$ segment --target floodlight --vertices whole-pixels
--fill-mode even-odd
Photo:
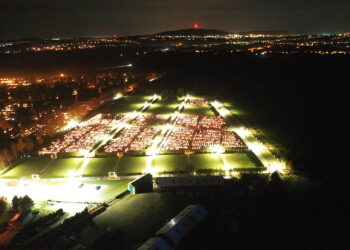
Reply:
[[[83,149],[79,150],[79,153],[83,156],[85,157],[83,158],[88,158],[93,157],[95,156],[95,152],[94,151],[90,152],[90,151],[86,149]]]
[[[266,148],[263,144],[256,142],[254,143],[253,143],[250,145],[249,146],[252,151],[259,154],[260,153],[264,150],[266,150]]]
[[[70,120],[66,126],[65,125],[64,129],[67,130],[71,129],[79,125],[79,121],[78,121],[75,119],[71,120]]]
[[[145,173],[149,173],[154,176],[155,175],[159,175],[157,174],[161,171],[159,170],[161,169],[153,167],[149,166],[145,169]]]
[[[158,151],[157,148],[151,148],[150,150],[146,151],[146,155],[150,156],[154,156],[157,155]]]
[[[282,162],[276,161],[268,165],[268,172],[271,173],[275,172],[282,173],[285,171],[285,166]]]
[[[215,145],[210,148],[210,149],[212,153],[221,154],[225,152],[225,149],[220,145]]]
[[[124,96],[120,93],[117,93],[114,97],[113,99],[115,100],[120,99]]]

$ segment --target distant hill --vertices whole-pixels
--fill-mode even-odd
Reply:
[[[229,34],[229,32],[213,29],[183,29],[181,30],[167,31],[156,34],[157,35],[163,35],[182,36],[199,35],[201,36],[206,35],[225,35]]]

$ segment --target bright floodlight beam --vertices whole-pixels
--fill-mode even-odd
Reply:
[[[215,146],[211,147],[211,152],[213,153],[220,154],[225,153],[225,151],[224,147],[223,147],[219,145],[213,145]]]
[[[73,120],[70,120],[66,126],[65,125],[64,129],[67,130],[71,129],[79,125],[79,121],[75,119],[71,119]]]
[[[95,156],[95,152],[94,151],[90,152],[90,151],[86,149],[81,149],[83,150],[79,150],[79,153],[85,158],[90,158]]]
[[[158,151],[158,149],[156,148],[152,148],[150,149],[146,152],[147,157],[148,156],[153,156],[157,155]]]
[[[124,96],[120,93],[117,93],[114,97],[113,99],[116,100],[120,99]]]

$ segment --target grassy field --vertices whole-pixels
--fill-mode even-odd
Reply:
[[[185,171],[189,163],[195,170],[206,169],[215,169],[219,170],[224,168],[225,165],[235,169],[244,168],[254,168],[259,167],[249,156],[247,153],[229,153],[220,155],[212,154],[195,154],[188,156],[182,154],[176,155],[158,155],[154,157],[148,156],[125,156],[120,159],[115,157],[97,158],[86,159],[78,158],[71,158],[51,160],[47,158],[36,157],[28,159],[24,161],[3,176],[3,178],[31,178],[31,174],[41,173],[41,178],[53,178],[66,177],[70,176],[72,172],[80,171],[85,176],[107,176],[109,172],[113,171],[120,175],[127,175],[147,172],[150,167],[160,172],[169,171]]]
[[[215,114],[210,108],[208,105],[203,106],[195,105],[186,105],[185,109],[182,112],[182,114],[189,115],[209,116],[214,116]]]
[[[128,104],[123,102],[117,101],[119,102],[112,102],[108,104],[107,105],[107,106],[103,108],[101,112],[104,113],[112,113],[110,114],[117,113],[123,114],[125,113],[129,113],[134,111],[138,111],[143,105],[143,102],[138,103]]]
[[[4,178],[15,178],[28,177],[35,173],[38,173],[46,166],[51,162],[51,159],[47,157],[30,157],[32,158],[27,158],[23,159],[12,169],[2,176]]]
[[[83,175],[92,176],[106,176],[109,171],[114,171],[121,175],[125,175],[145,172],[151,168],[161,172],[168,171],[185,171],[188,163],[196,170],[205,169],[214,169],[221,170],[225,165],[235,169],[246,168],[255,168],[260,167],[245,153],[231,153],[222,155],[210,154],[195,154],[188,156],[188,157],[182,154],[178,155],[158,155],[154,157],[146,156],[126,156],[120,159],[116,158],[110,158],[92,159],[85,170]]]
[[[157,103],[152,104],[152,106],[151,107],[147,109],[146,113],[155,114],[173,114],[177,107],[178,107],[178,103],[173,102],[159,101],[155,102]]]
[[[83,181],[73,178],[63,182],[38,182],[24,183],[20,182],[15,185],[8,185],[4,183],[0,183],[0,194],[11,200],[14,195],[22,196],[27,195],[31,197],[36,202],[48,200],[64,202],[73,202],[77,203],[92,202],[96,203],[109,201],[119,194],[127,190],[127,184],[133,180],[132,178],[117,180],[87,181]],[[100,185],[100,190],[95,188]]]
[[[90,159],[90,160],[85,169],[84,174],[84,175],[89,176],[107,176],[108,174],[108,172],[114,171],[114,168],[118,160],[118,159],[114,157],[111,157],[107,158],[98,158]]]
[[[117,100],[109,102],[101,111],[103,113],[112,113],[110,114],[116,113],[120,113],[120,114],[133,112],[134,111],[138,111],[143,105],[146,101],[150,101],[152,98],[152,96],[127,96],[122,99]]]
[[[52,160],[46,157],[32,157],[24,160],[16,166],[11,170],[2,176],[4,178],[31,178],[31,174],[40,174],[42,178],[67,177],[70,171],[77,171],[84,162],[84,158],[74,158],[56,159]]]
[[[84,163],[85,159],[81,158],[68,158],[64,159],[58,159],[54,160],[52,164],[50,166],[41,176],[43,178],[62,177],[66,177],[70,175],[68,173],[78,171],[81,166]]]

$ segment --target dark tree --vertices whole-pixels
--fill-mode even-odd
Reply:
[[[33,201],[29,196],[25,195],[24,197],[20,199],[20,208],[23,210],[27,210],[31,209],[34,205],[34,202]]]
[[[5,201],[1,199],[0,200],[0,215],[1,215],[6,211],[7,205],[6,201]]]
[[[14,211],[18,211],[19,207],[20,200],[19,199],[17,196],[14,196],[12,200],[12,208]]]

